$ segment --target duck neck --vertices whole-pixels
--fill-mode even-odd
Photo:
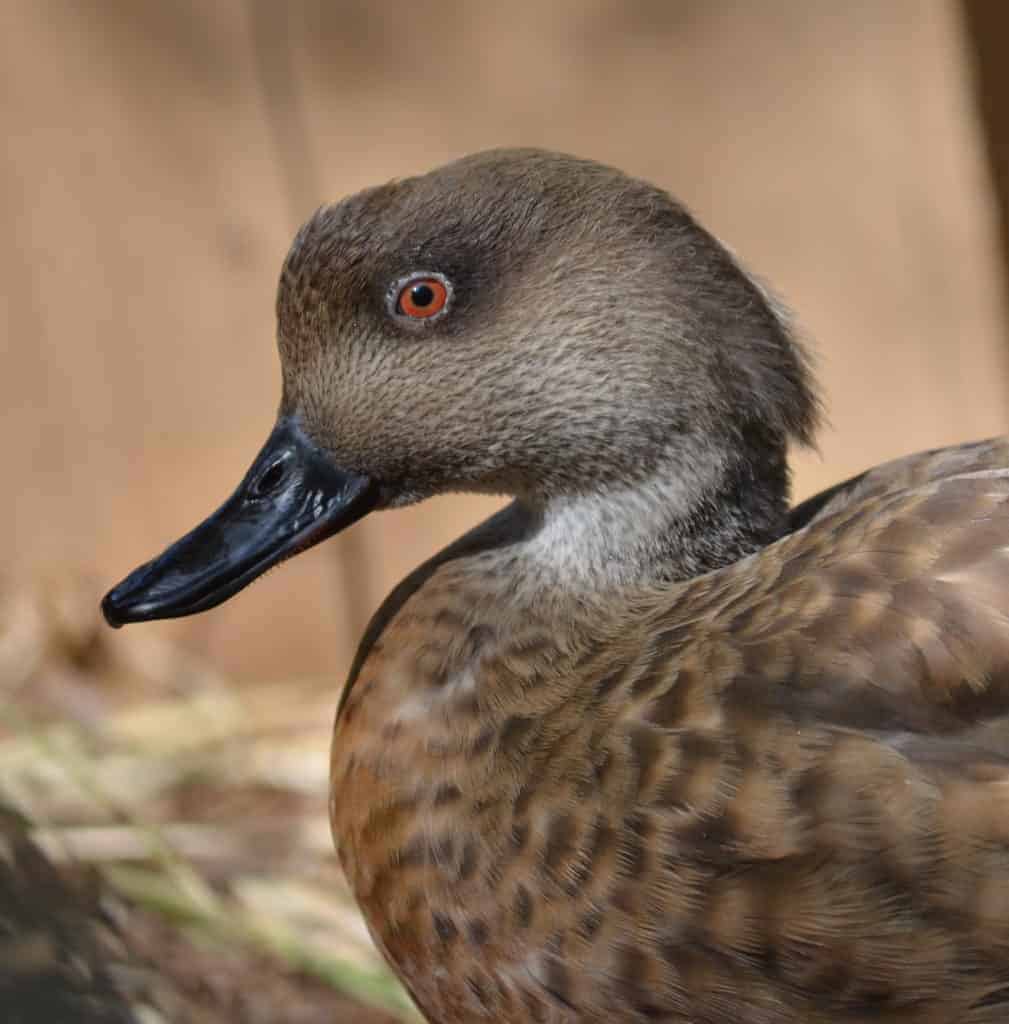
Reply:
[[[525,503],[536,527],[522,547],[529,573],[542,582],[580,591],[603,592],[681,581],[726,566],[780,538],[786,530],[788,502],[788,470],[783,449],[764,449],[759,456],[743,451],[687,463],[671,460],[636,485],[589,493],[555,497],[541,503]]]

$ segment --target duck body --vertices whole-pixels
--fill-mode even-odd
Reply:
[[[1004,598],[1009,524],[1009,442],[995,441],[901,460],[869,474],[821,508],[812,522],[752,557],[692,581],[613,598],[605,622],[587,605],[574,620],[567,600],[529,607],[506,569],[522,539],[444,560],[397,609],[361,660],[337,720],[333,748],[333,824],[344,866],[376,939],[431,1020],[572,1021],[997,1021],[1009,1014],[1009,658]],[[508,509],[491,533],[515,536],[501,521],[521,513]]]
[[[817,407],[805,358],[776,306],[713,238],[661,191],[596,164],[534,151],[495,151],[365,193],[317,213],[299,233],[281,276],[277,323],[285,387],[277,426],[234,495],[216,514],[108,594],[104,609],[111,624],[204,611],[230,596],[267,567],[371,512],[452,490],[511,493],[516,501],[411,574],[389,597],[367,630],[338,710],[332,752],[332,825],[340,859],[377,944],[430,1021],[806,1024],[993,1024],[1009,1016],[1009,440],[928,452],[879,467],[789,510],[786,444],[811,439]]]

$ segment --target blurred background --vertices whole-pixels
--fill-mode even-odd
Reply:
[[[893,455],[1002,432],[1009,426],[1006,212],[1009,193],[1009,8],[998,0],[552,0],[385,2],[366,0],[74,0],[0,3],[0,101],[7,145],[0,171],[0,208],[5,228],[0,435],[7,500],[0,502],[0,560],[6,597],[0,624],[0,677],[11,708],[52,744],[54,720],[83,730],[69,745],[123,812],[70,810],[39,780],[40,748],[14,749],[1,776],[32,815],[77,832],[74,854],[98,860],[86,832],[158,813],[160,822],[215,820],[204,794],[188,805],[178,795],[194,759],[217,784],[240,759],[255,794],[298,793],[289,820],[315,822],[308,845],[323,859],[325,747],[333,707],[361,628],[383,595],[405,572],[494,507],[495,501],[455,498],[376,517],[285,566],[228,604],[204,616],[112,635],[98,624],[95,604],[103,589],[201,519],[232,489],[270,428],[279,394],[273,306],[277,272],[296,227],[320,202],[490,146],[524,144],[567,150],[615,165],[669,188],[786,300],[816,352],[829,415],[818,453],[797,458],[797,498]],[[203,865],[199,834],[177,833],[172,841]],[[139,859],[105,834],[114,863]],[[213,734],[196,756],[197,719]],[[234,812],[247,826],[257,802]],[[274,746],[249,754],[267,732]],[[230,847],[218,860],[236,870]]]

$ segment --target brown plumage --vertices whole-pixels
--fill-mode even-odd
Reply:
[[[534,151],[494,151],[320,210],[299,234],[282,274],[277,313],[285,389],[278,426],[235,495],[215,516],[110,593],[104,609],[113,624],[211,608],[270,565],[369,512],[453,489],[512,493],[516,502],[413,573],[388,598],[366,633],[338,712],[332,754],[332,824],[342,863],[378,944],[431,1022],[667,1022],[765,1024],[979,1024],[1009,1019],[1009,442],[999,440],[923,454],[877,468],[789,511],[785,454],[788,440],[809,441],[817,412],[805,360],[774,305],[725,250],[662,192],[598,165]],[[444,281],[449,298],[443,313],[414,320],[398,299],[402,288]]]

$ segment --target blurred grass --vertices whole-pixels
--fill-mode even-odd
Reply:
[[[328,745],[338,686],[331,680],[288,680],[245,689],[184,652],[166,646],[145,630],[108,631],[98,614],[99,587],[85,577],[52,577],[29,587],[0,582],[0,801],[19,810],[31,822],[30,837],[55,864],[84,864],[97,869],[104,884],[129,903],[154,911],[175,927],[230,950],[264,954],[363,1003],[415,1020],[409,1001],[373,947],[338,867],[328,828]]]

